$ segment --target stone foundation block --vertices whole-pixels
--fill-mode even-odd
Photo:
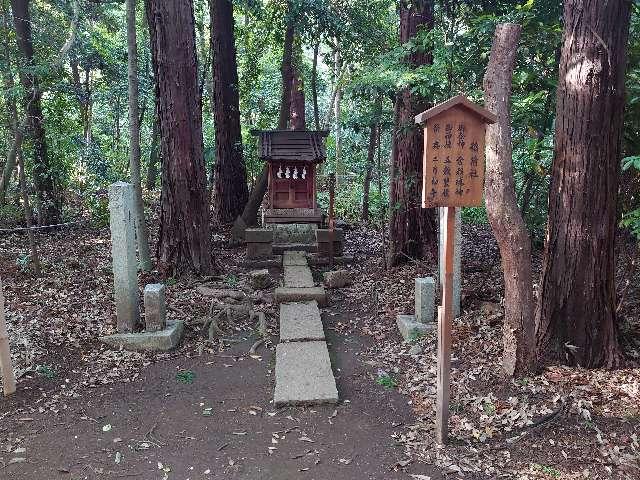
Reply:
[[[145,321],[145,330],[148,332],[154,332],[163,330],[166,326],[166,308],[165,285],[161,284],[150,284],[145,286],[144,293]]]
[[[399,332],[405,341],[412,341],[424,335],[435,328],[435,324],[424,324],[417,321],[414,315],[397,315],[397,324]]]
[[[352,278],[350,272],[347,270],[338,270],[334,271],[325,272],[323,276],[324,278],[324,284],[329,288],[342,288],[351,284],[352,282]]]

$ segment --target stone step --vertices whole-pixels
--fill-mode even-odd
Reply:
[[[321,308],[327,306],[327,296],[324,287],[295,288],[289,287],[280,287],[275,289],[274,297],[275,303],[279,304],[283,303],[302,302],[315,300]]]
[[[287,266],[308,266],[306,255],[306,253],[301,251],[285,251],[283,254],[282,265],[286,267]]]
[[[276,346],[276,365],[275,372],[276,380],[274,396],[274,403],[276,407],[291,405],[335,404],[339,400],[335,380],[332,370],[326,342],[318,341],[304,342],[281,343]]]
[[[286,342],[324,340],[325,338],[319,307],[315,300],[310,302],[286,303],[280,304],[280,342]]]
[[[287,251],[294,251],[317,252],[317,244],[313,243],[309,244],[301,243],[290,243],[286,244],[274,243],[273,246],[273,254],[281,255]]]
[[[308,266],[284,266],[284,287],[301,288],[305,288],[314,287],[315,285],[311,271]]]

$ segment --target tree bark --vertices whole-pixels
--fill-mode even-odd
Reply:
[[[58,190],[57,172],[49,160],[47,152],[47,147],[41,103],[41,92],[39,88],[37,78],[33,72],[35,67],[31,23],[29,11],[29,0],[11,0],[11,5],[18,47],[24,59],[25,68],[21,70],[20,79],[25,91],[25,108],[29,121],[29,136],[33,144],[33,170],[34,182],[36,187],[41,224],[59,224],[61,212],[61,200]]]
[[[39,277],[41,274],[41,267],[34,229],[32,228],[34,225],[32,211],[29,199],[24,163],[21,148],[18,146],[17,156],[19,175],[19,181],[26,227],[30,251],[30,262],[33,266],[35,276]]]
[[[604,366],[613,367],[619,363],[620,353],[616,323],[615,256],[616,205],[618,193],[624,102],[624,82],[631,1],[566,0],[564,4],[564,30],[557,95],[554,156],[549,194],[549,216],[539,300],[536,316],[536,337],[539,355],[546,359],[564,359],[570,364],[588,368]]]
[[[152,268],[149,247],[148,231],[145,219],[144,206],[142,195],[141,174],[140,122],[139,103],[139,93],[137,64],[136,11],[136,0],[126,0],[127,43],[128,63],[129,124],[130,143],[129,150],[129,159],[131,179],[134,188],[134,192],[136,237],[138,249],[139,265],[142,271],[149,272]]]
[[[335,121],[335,159],[336,183],[340,182],[340,175],[344,175],[344,172],[342,162],[342,142],[341,119],[341,111],[342,89],[339,72],[342,72],[342,60],[338,46],[338,42],[336,40],[336,49],[334,55],[335,87],[335,94],[333,106]]]
[[[320,130],[320,122],[318,102],[317,72],[318,61],[320,45],[320,41],[318,39],[314,45],[313,56],[312,70],[311,75],[311,87],[313,107],[314,121],[315,130],[317,131]]]
[[[158,168],[158,164],[160,160],[159,149],[160,138],[159,123],[157,108],[154,108],[154,117],[152,129],[152,136],[146,181],[146,189],[150,191],[154,190],[157,182]]]
[[[166,274],[180,273],[189,270],[199,274],[211,274],[213,267],[210,238],[209,203],[206,191],[206,177],[203,153],[201,103],[199,96],[193,8],[192,1],[176,0],[147,0],[147,17],[150,29],[152,53],[161,136],[162,161],[162,188],[159,238],[157,248],[160,270]]]
[[[414,122],[415,115],[427,109],[429,105],[427,100],[411,93],[409,88],[404,88],[397,95],[395,107],[395,130],[393,135],[392,158],[390,177],[390,212],[388,265],[394,266],[405,261],[409,258],[421,258],[428,253],[435,258],[437,254],[437,231],[435,209],[421,209],[421,199],[423,132]],[[412,40],[420,29],[432,29],[434,25],[434,0],[401,1],[400,12],[400,42],[404,44]],[[433,63],[432,52],[412,52],[406,60],[412,68]]]
[[[485,107],[497,115],[497,123],[487,126],[486,146],[485,200],[488,217],[500,249],[505,287],[504,301],[505,311],[503,330],[503,368],[508,376],[523,376],[535,368],[534,311],[531,260],[531,244],[527,229],[517,203],[513,169],[510,106],[512,76],[515,65],[518,45],[522,28],[516,24],[499,24],[496,28],[489,62],[484,79]]]
[[[302,54],[301,47],[299,44],[299,50],[297,47],[296,52],[295,59],[292,63],[292,68],[293,74],[291,79],[292,83],[291,88],[290,113],[289,117],[291,122],[291,129],[296,130],[304,130],[306,127],[305,102],[304,83],[302,72]]]
[[[361,219],[365,222],[369,220],[369,204],[370,188],[375,158],[375,152],[378,134],[378,123],[373,123],[370,127],[370,132],[367,155],[366,169],[363,184],[363,197]]]
[[[211,32],[211,41],[213,52],[213,76],[215,105],[214,112],[216,143],[216,160],[214,168],[214,210],[217,220],[224,224],[231,222],[242,212],[248,199],[248,192],[245,163],[243,157],[240,117],[237,64],[234,31],[233,6],[231,0],[210,0]]]

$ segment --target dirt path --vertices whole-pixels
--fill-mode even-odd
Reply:
[[[134,382],[81,391],[81,397],[69,403],[69,408],[57,415],[34,415],[32,421],[9,420],[8,430],[21,439],[20,445],[27,450],[21,454],[0,452],[0,461],[5,463],[21,455],[26,461],[3,466],[1,478],[33,480],[99,478],[180,479],[332,479],[412,479],[407,472],[397,471],[397,462],[405,459],[402,447],[390,436],[410,423],[412,414],[406,398],[375,383],[373,371],[357,356],[365,347],[365,338],[337,334],[331,326],[343,320],[334,306],[323,315],[341,402],[337,407],[289,408],[275,410],[271,403],[273,392],[273,351],[261,349],[261,360],[245,356],[253,340],[249,337],[222,355],[205,355],[194,358],[178,357],[150,365]],[[175,375],[180,371],[194,372],[193,384],[180,383]],[[410,465],[411,471],[441,479],[426,466]],[[111,425],[110,431],[103,431],[104,425]]]

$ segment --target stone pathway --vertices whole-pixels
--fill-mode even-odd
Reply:
[[[320,404],[325,403],[337,403],[338,395],[322,323],[319,306],[325,306],[327,302],[326,292],[323,287],[316,287],[304,252],[288,251],[283,253],[284,286],[276,289],[275,299],[280,305],[280,342],[276,349],[276,382],[274,396],[275,406]]]

